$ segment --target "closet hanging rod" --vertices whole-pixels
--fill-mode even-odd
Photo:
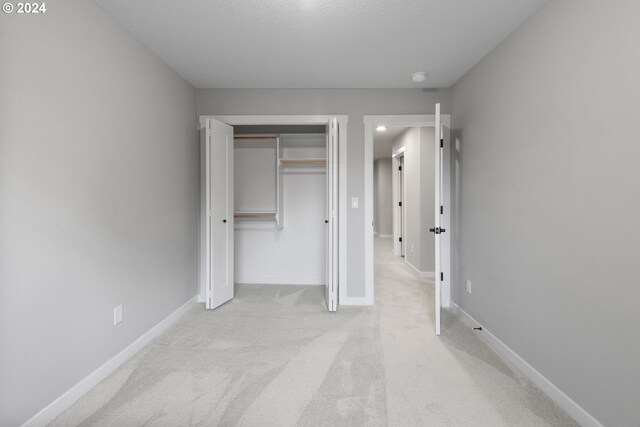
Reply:
[[[234,139],[237,140],[252,140],[271,139],[276,139],[279,137],[277,136],[234,136]]]

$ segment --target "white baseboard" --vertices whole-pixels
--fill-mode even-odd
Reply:
[[[144,334],[123,350],[83,379],[23,424],[22,427],[28,427],[45,426],[47,425],[104,379],[127,361],[152,340],[178,321],[185,313],[195,305],[198,298],[195,296],[188,301],[151,329]]]
[[[373,299],[366,297],[347,297],[343,298],[339,298],[339,306],[369,306],[373,305]]]
[[[433,271],[423,271],[421,272],[420,273],[421,277],[433,280],[435,280],[435,272]]]
[[[405,255],[405,262],[417,272],[420,276],[420,277],[434,280],[435,278],[435,272],[423,271],[421,271],[410,262],[407,259]]]
[[[276,285],[325,285],[325,277],[253,277],[235,277],[235,284],[253,284]]]
[[[482,330],[478,335],[501,357],[516,367],[523,373],[550,398],[567,413],[579,424],[583,427],[604,427],[601,423],[533,367],[525,360],[462,309],[455,303],[451,301],[452,308],[461,319],[467,324],[474,327],[482,326]]]

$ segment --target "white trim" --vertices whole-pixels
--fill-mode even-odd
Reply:
[[[212,118],[223,122],[233,126],[240,125],[303,125],[326,124],[330,118],[337,117],[339,122],[342,121],[348,122],[348,115],[341,115],[334,114],[330,115],[200,115],[200,125],[203,126],[203,119]]]
[[[373,218],[373,127],[378,124],[383,123],[388,126],[397,126],[432,127],[436,125],[435,114],[426,115],[367,115],[363,117],[365,136],[365,154],[364,158],[365,182],[365,223],[365,297],[370,295],[373,302],[374,288],[374,259],[372,226]],[[442,306],[447,308],[450,304],[450,283],[451,275],[450,260],[451,256],[450,231],[451,223],[450,219],[451,211],[450,195],[451,185],[449,177],[450,171],[450,144],[444,147],[444,202],[445,208],[442,220],[443,225],[447,232],[442,236],[444,240],[443,269],[445,279],[442,283]],[[441,123],[450,133],[451,125],[451,114],[441,114]],[[445,139],[450,141],[449,134]]]
[[[373,124],[366,125],[367,116],[364,116],[365,124],[364,170],[365,174],[364,197],[365,201],[364,206],[364,228],[365,244],[364,253],[365,259],[364,272],[365,290],[364,299],[371,301],[372,304],[375,298],[374,279],[374,237],[373,233],[374,229],[373,216],[373,200],[374,196],[373,185]],[[366,143],[371,140],[371,144]]]
[[[424,127],[427,126],[435,126],[435,114],[427,114],[425,115],[368,115],[364,116],[364,123],[368,126],[373,126],[379,123],[383,123],[388,126]],[[450,127],[451,118],[451,114],[441,114],[441,123],[446,126]]]
[[[347,203],[348,199],[347,190],[347,155],[348,115],[337,115],[332,115],[203,115],[199,116],[200,128],[206,128],[206,119],[212,118],[231,125],[301,125],[326,124],[331,118],[336,117],[338,121],[339,167],[339,181],[338,186],[339,190],[338,239],[338,248],[339,256],[338,275],[339,279],[338,288],[338,305],[343,300],[347,301],[348,288],[347,275],[348,262],[347,253]],[[202,288],[200,292],[204,294]]]
[[[347,275],[348,262],[347,251],[348,242],[347,239],[347,209],[348,205],[347,168],[347,150],[348,120],[348,116],[338,116],[338,130],[339,150],[338,157],[339,168],[338,172],[339,200],[338,212],[339,219],[338,228],[338,258],[339,262],[338,269],[339,273],[338,284],[338,305],[342,305],[342,299],[347,300],[347,292],[348,288]]]
[[[394,255],[399,257],[402,256],[402,247],[400,239],[404,231],[402,228],[406,223],[406,210],[399,207],[399,202],[404,199],[404,194],[399,193],[405,189],[405,182],[400,183],[400,173],[399,169],[400,163],[400,158],[403,157],[407,147],[403,145],[392,155],[392,193],[393,215],[393,251]],[[402,175],[403,179],[404,181],[404,175]]]
[[[526,376],[552,400],[566,412],[580,425],[584,427],[602,427],[603,425],[583,408],[532,366],[524,359],[483,326],[482,331],[477,334],[484,341],[502,358],[516,367]],[[458,306],[455,302],[451,301],[452,311],[466,324],[474,327],[481,326],[475,319]]]
[[[420,277],[434,280],[435,278],[435,272],[431,271],[422,271],[420,270],[409,261],[405,257],[405,262],[416,272],[417,272]]]
[[[311,285],[325,285],[326,282],[325,277],[248,277],[236,276],[235,283],[238,284],[246,284],[269,285],[300,285],[304,286]]]
[[[185,313],[195,305],[199,297],[195,296],[180,307],[116,355],[79,382],[36,414],[21,426],[26,427],[45,426],[51,422],[99,383],[133,356],[151,341],[177,322]]]
[[[402,145],[394,152],[392,152],[392,158],[396,158],[402,156],[406,151],[406,145]]]
[[[392,238],[393,236],[393,234],[381,234],[377,231],[374,230],[374,236],[378,237],[376,238],[381,238],[385,239],[388,238]]]
[[[347,297],[342,299],[340,303],[341,305],[350,306],[368,306],[373,305],[373,301],[371,299],[363,297]]]

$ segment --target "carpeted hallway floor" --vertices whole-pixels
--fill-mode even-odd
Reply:
[[[237,286],[235,299],[214,311],[205,311],[201,305],[187,313],[179,323],[149,345],[54,421],[52,426],[185,426],[189,425],[250,426],[507,426],[575,426],[574,422],[522,375],[495,355],[470,329],[450,315],[444,314],[442,337],[433,334],[433,283],[419,278],[403,260],[392,255],[390,239],[376,239],[375,307],[340,307],[338,314],[326,312],[322,287],[268,286]]]

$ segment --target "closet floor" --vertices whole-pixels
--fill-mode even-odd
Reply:
[[[189,312],[173,327],[146,347],[54,421],[53,426],[89,425],[132,426],[144,425],[173,426],[193,425],[250,426],[325,425],[364,426],[576,426],[566,414],[514,368],[505,363],[467,327],[449,313],[443,313],[443,335],[437,338],[433,332],[433,282],[420,278],[402,259],[391,255],[391,239],[376,239],[376,305],[372,307],[340,307],[338,313],[327,313],[324,301],[324,288],[315,286],[239,285],[236,289],[236,298],[214,311],[207,311],[200,305]]]

